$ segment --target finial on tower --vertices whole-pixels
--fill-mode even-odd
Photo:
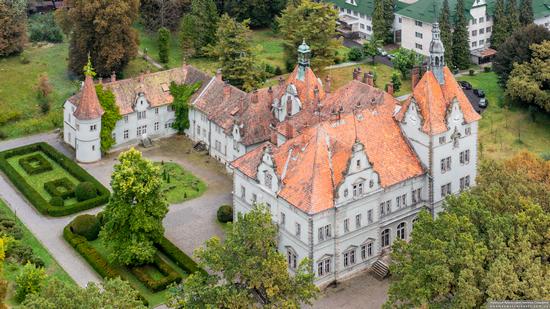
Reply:
[[[305,76],[305,74],[306,68],[310,66],[310,59],[311,51],[310,47],[306,44],[305,38],[304,38],[302,43],[298,48],[298,66],[299,64],[298,78],[299,80],[303,80]]]
[[[434,22],[432,29],[432,38],[429,49],[430,55],[430,63],[429,67],[440,84],[445,84],[443,69],[445,65],[445,61],[444,57],[445,49],[443,44],[440,39],[440,31],[438,22]]]
[[[87,60],[87,64],[84,66],[83,71],[85,75],[86,76],[95,77],[96,74],[93,68],[90,55],[88,52]]]

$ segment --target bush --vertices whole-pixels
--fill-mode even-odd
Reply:
[[[35,14],[29,21],[29,35],[30,41],[34,42],[38,42],[45,41],[53,43],[59,43],[63,41],[63,37],[62,32],[55,22],[53,13],[48,13],[46,14]]]
[[[9,261],[24,264],[29,261],[33,258],[33,252],[32,248],[28,245],[22,242],[17,240],[17,241],[10,242],[5,253],[6,257]]]
[[[50,200],[50,205],[54,207],[63,207],[64,205],[64,199],[62,197],[58,196],[53,196]]]
[[[356,47],[354,47],[350,49],[348,53],[348,59],[351,61],[359,61],[363,59],[364,57],[363,51],[362,48]]]
[[[75,234],[85,237],[87,241],[92,241],[98,238],[99,233],[101,228],[99,219],[95,215],[85,214],[84,215],[80,215],[75,218],[69,225],[70,230]]]
[[[491,72],[492,68],[489,66],[485,66],[484,68],[484,72],[489,73],[487,72]]]
[[[162,63],[168,63],[169,59],[169,50],[170,32],[167,28],[163,27],[158,30],[158,40],[159,58]]]
[[[27,295],[31,294],[38,293],[41,289],[47,276],[44,269],[37,267],[31,263],[27,263],[23,268],[20,274],[16,278],[16,297],[17,301],[21,302],[25,299]]]
[[[11,122],[13,122],[21,119],[21,113],[16,111],[2,111],[2,112],[0,115],[0,126],[2,126]]]
[[[50,163],[43,155],[39,154],[34,154],[26,157],[20,158],[18,162],[19,164],[28,175],[34,175],[49,171],[53,169],[52,165]]]
[[[183,277],[177,272],[167,263],[161,258],[157,255],[155,255],[152,265],[146,265],[140,266],[130,267],[130,271],[135,275],[137,279],[141,282],[149,289],[154,292],[165,290],[170,284],[175,283],[180,283]],[[163,278],[159,279],[155,279],[151,277],[147,271],[147,266],[153,266],[159,270],[164,276]]]
[[[44,187],[45,191],[49,193],[53,197],[59,197],[62,199],[67,199],[75,195],[74,184],[66,177],[58,179],[44,183]],[[52,204],[52,206],[58,206],[53,204]]]
[[[283,74],[281,68],[278,66],[275,67],[275,71],[274,73],[276,76],[281,75]]]
[[[80,202],[92,199],[96,197],[97,197],[97,191],[95,187],[92,183],[86,181],[80,183],[76,186],[75,193],[76,199]]]
[[[228,205],[223,205],[218,209],[217,214],[217,218],[219,222],[223,223],[232,222],[233,220],[233,210],[232,206]]]
[[[469,69],[469,74],[470,76],[474,76],[475,75],[475,71],[473,69]]]
[[[0,235],[3,235],[11,237],[17,240],[21,239],[23,236],[23,231],[15,221],[14,219],[10,217],[6,214],[2,212],[1,214],[0,212]]]
[[[155,244],[156,248],[164,254],[178,266],[190,274],[195,272],[200,271],[204,272],[192,259],[167,239],[164,237],[162,237],[159,242]]]

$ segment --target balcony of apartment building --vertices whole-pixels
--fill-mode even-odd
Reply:
[[[491,48],[487,47],[485,48],[481,48],[473,50],[470,51],[471,61],[475,64],[481,65],[484,64],[491,63],[494,58],[496,55],[497,51]]]
[[[339,17],[337,30],[345,39],[355,40],[360,38],[361,34],[359,30],[359,25],[360,23],[359,18],[353,16],[347,15],[342,15]]]

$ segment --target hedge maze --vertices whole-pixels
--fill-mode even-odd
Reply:
[[[0,152],[0,168],[17,188],[37,210],[44,214],[52,216],[63,216],[99,206],[107,203],[110,195],[109,190],[73,161],[62,154],[46,143],[37,143]],[[86,194],[82,194],[86,199],[79,198],[77,190],[85,183]]]

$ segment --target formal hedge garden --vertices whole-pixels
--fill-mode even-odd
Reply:
[[[66,240],[90,265],[101,277],[106,278],[120,277],[130,283],[141,295],[145,302],[153,307],[165,301],[168,293],[167,289],[169,285],[180,282],[188,275],[197,271],[202,271],[192,259],[164,237],[155,245],[158,250],[153,263],[139,266],[128,267],[111,263],[108,259],[108,254],[107,250],[98,237],[102,224],[103,213],[101,212],[97,215],[80,215],[65,227],[63,235]]]
[[[35,208],[43,214],[57,217],[71,214],[102,205],[109,201],[110,191],[72,160],[62,154],[46,143],[41,142],[0,152],[0,168],[17,188],[29,201]]]

